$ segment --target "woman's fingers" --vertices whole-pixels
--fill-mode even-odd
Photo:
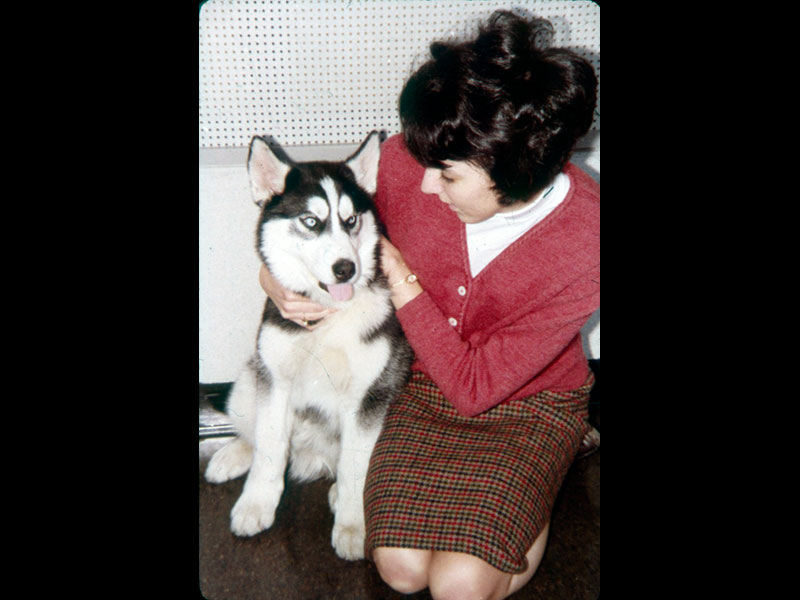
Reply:
[[[290,320],[310,330],[314,329],[318,324],[317,322],[336,311],[315,303],[303,296],[287,289],[280,285],[263,263],[259,272],[259,281],[266,294],[275,305],[284,319]]]

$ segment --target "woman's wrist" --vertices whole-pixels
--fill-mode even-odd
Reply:
[[[383,236],[381,240],[382,246],[381,265],[390,287],[391,299],[396,309],[399,309],[422,293],[423,289],[416,276],[406,264],[399,250]]]
[[[395,282],[390,281],[391,300],[397,311],[403,306],[415,298],[424,291],[415,274],[410,272]]]

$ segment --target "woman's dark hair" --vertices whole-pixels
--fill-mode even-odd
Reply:
[[[466,161],[484,169],[491,178],[501,206],[527,200],[544,188],[564,167],[577,140],[588,132],[592,122],[596,99],[597,78],[589,62],[568,49],[542,48],[541,38],[554,30],[549,22],[543,19],[525,20],[508,11],[495,11],[473,40],[459,43],[436,42],[430,45],[431,58],[409,78],[400,96],[399,109],[406,145],[413,156],[426,167],[442,168],[445,160]]]

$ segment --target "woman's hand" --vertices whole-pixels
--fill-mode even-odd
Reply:
[[[286,289],[278,283],[263,263],[259,273],[259,282],[269,298],[276,306],[283,317],[296,323],[311,331],[320,323],[308,323],[318,321],[335,312],[335,310],[324,307],[311,301],[305,297]]]
[[[397,310],[412,300],[424,290],[418,281],[408,282],[407,278],[412,272],[405,262],[399,250],[382,235],[381,240],[382,247],[381,258],[381,265],[390,285],[391,299]]]

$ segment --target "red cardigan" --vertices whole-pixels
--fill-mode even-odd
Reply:
[[[424,170],[407,152],[401,135],[396,135],[383,143],[375,203],[392,242],[398,247],[411,270],[417,275],[424,291],[396,313],[417,357],[413,368],[427,374],[461,415],[474,416],[505,401],[526,397],[543,390],[566,391],[583,385],[589,373],[581,341],[580,329],[599,306],[599,184],[571,163],[563,169],[570,179],[570,189],[564,201],[540,223],[528,230],[472,279],[469,268],[465,225],[434,195],[423,194],[419,189]]]

